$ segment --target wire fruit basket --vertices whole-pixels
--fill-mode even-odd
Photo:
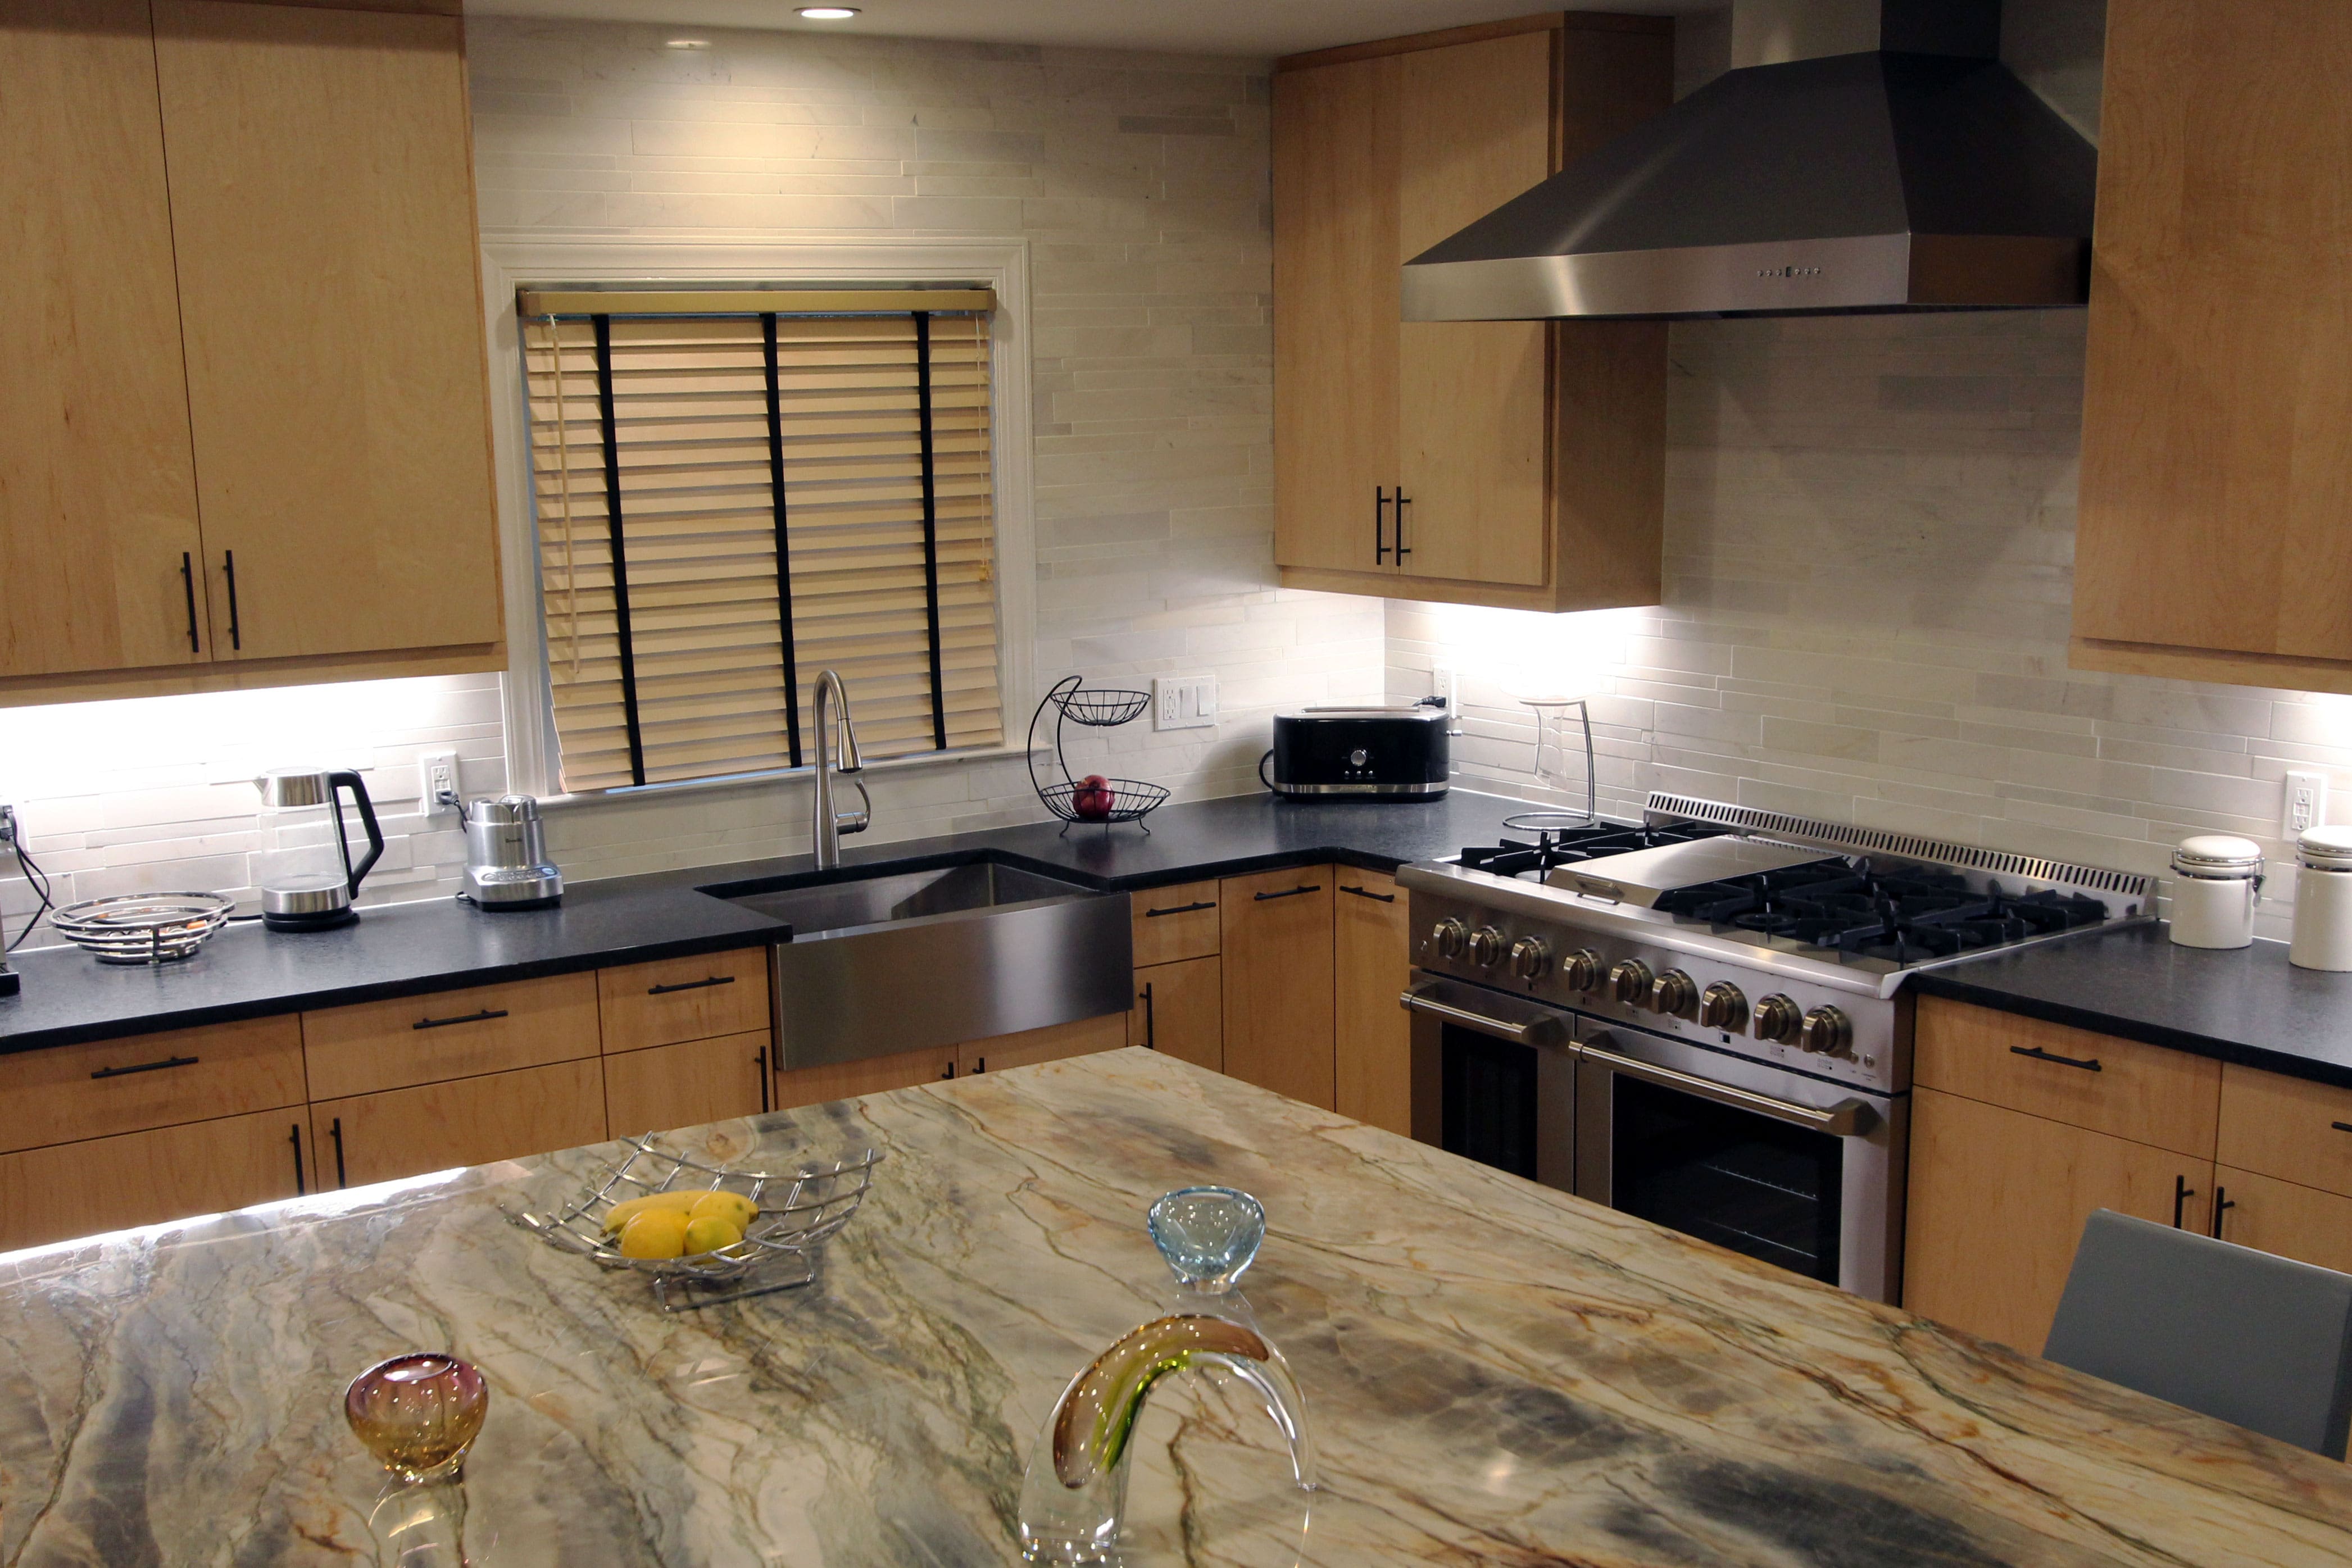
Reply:
[[[226,924],[235,906],[233,901],[211,893],[175,892],[102,897],[79,902],[51,912],[51,925],[59,934],[105,965],[159,965],[188,958]]]
[[[830,1163],[812,1163],[786,1172],[760,1172],[703,1163],[660,1146],[654,1133],[628,1141],[632,1153],[551,1215],[516,1212],[510,1218],[560,1249],[589,1258],[602,1267],[651,1275],[661,1309],[676,1313],[807,1285],[814,1279],[817,1249],[847,1225],[871,1186],[873,1167],[885,1156],[874,1149]],[[625,1258],[603,1226],[606,1214],[621,1201],[665,1191],[727,1191],[742,1195],[760,1208],[740,1242],[717,1251],[673,1259]]]
[[[1169,789],[1152,782],[1097,776],[1073,777],[1063,745],[1063,727],[1070,721],[1091,727],[1114,727],[1134,721],[1150,707],[1150,693],[1108,688],[1086,690],[1081,676],[1070,675],[1056,683],[1039,705],[1029,727],[1027,760],[1034,789],[1049,811],[1066,824],[1137,822],[1170,798]],[[1038,765],[1038,727],[1049,708],[1055,709],[1053,763],[1062,779],[1053,783],[1041,776]]]

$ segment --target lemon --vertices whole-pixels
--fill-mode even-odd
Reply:
[[[620,1232],[619,1249],[624,1257],[635,1259],[676,1259],[684,1253],[689,1224],[687,1216],[673,1207],[646,1208],[631,1217]]]
[[[743,1231],[727,1218],[716,1215],[699,1215],[689,1219],[684,1232],[684,1249],[688,1254],[697,1255],[713,1252],[741,1242]]]
[[[652,1192],[614,1204],[604,1218],[604,1226],[608,1234],[620,1231],[634,1217],[649,1210],[667,1210],[686,1214],[704,1194],[694,1190]]]
[[[759,1212],[756,1205],[744,1196],[730,1191],[714,1190],[702,1193],[688,1211],[689,1218],[719,1218],[724,1219],[733,1227],[740,1238]]]

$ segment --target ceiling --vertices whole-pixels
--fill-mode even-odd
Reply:
[[[795,16],[796,0],[466,0],[467,14],[634,22],[679,29],[740,27],[1267,57],[1530,14],[1528,0],[845,0],[864,9],[853,22],[811,23]],[[1723,0],[1594,0],[1564,8],[1667,14],[1716,8]]]

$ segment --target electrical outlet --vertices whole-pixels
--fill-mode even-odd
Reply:
[[[1154,730],[1214,727],[1217,714],[1215,675],[1206,674],[1153,679]]]
[[[2326,774],[2316,771],[2291,771],[2285,774],[2281,825],[2283,837],[2292,840],[2305,829],[2321,824],[2326,821],[2328,783]]]
[[[1439,665],[1433,668],[1431,695],[1443,698],[1448,720],[1448,734],[1461,736],[1462,713],[1459,695],[1458,671],[1452,666]]]
[[[457,798],[459,788],[458,758],[455,752],[423,753],[418,757],[419,778],[419,814],[429,818],[446,811],[453,812],[458,810],[457,806],[443,799],[444,795]]]
[[[14,806],[0,803],[0,847],[13,847],[16,844],[17,822]]]

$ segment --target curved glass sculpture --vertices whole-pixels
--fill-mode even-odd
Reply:
[[[1299,1390],[1280,1354],[1254,1328],[1228,1318],[1200,1313],[1159,1318],[1132,1331],[1096,1358],[1066,1389],[1050,1415],[1024,1477],[1019,1524],[1024,1559],[1032,1563],[1099,1563],[1115,1562],[1131,1455],[1130,1438],[1148,1394],[1167,1375],[1202,1365],[1218,1366],[1259,1395],[1288,1445],[1294,1479],[1299,1489],[1312,1490],[1318,1483],[1315,1460]]]

